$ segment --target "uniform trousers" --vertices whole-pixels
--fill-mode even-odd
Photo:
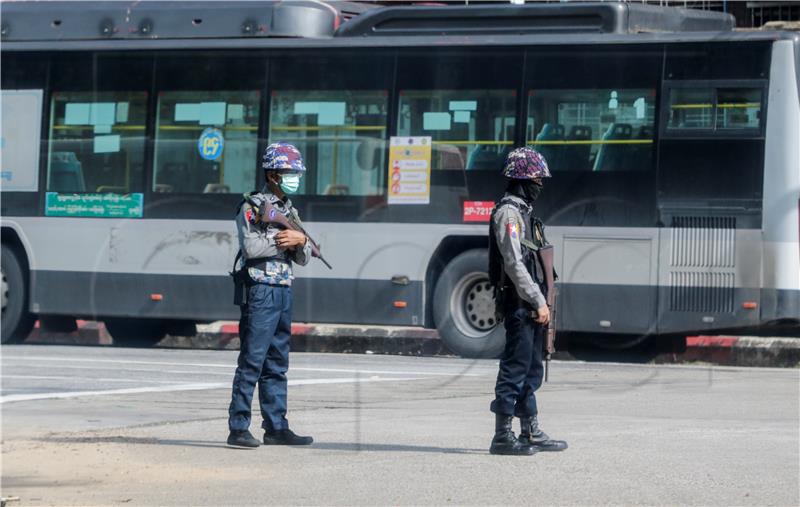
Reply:
[[[491,411],[501,415],[523,417],[532,417],[538,414],[535,392],[540,388],[544,376],[543,355],[543,346],[547,333],[547,327],[533,322],[530,309],[515,303],[505,311],[504,325],[506,332],[506,344],[501,357],[495,390],[495,397],[490,406]]]
[[[229,427],[231,431],[247,430],[250,426],[252,397],[257,383],[260,409],[263,420],[262,427],[269,430],[280,430],[289,428],[286,418],[287,406],[287,382],[286,373],[288,369],[291,328],[292,294],[290,287],[259,284],[248,287],[247,303],[241,307],[240,332],[241,346],[232,388],[232,397],[229,409]]]

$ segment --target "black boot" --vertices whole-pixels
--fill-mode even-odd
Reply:
[[[512,429],[512,425],[513,417],[499,414],[495,414],[496,418],[495,431],[495,435],[491,443],[490,450],[490,454],[505,455],[531,455],[537,452],[535,448],[531,446],[522,444],[516,437]]]
[[[519,440],[520,442],[533,447],[540,451],[546,451],[553,452],[566,450],[568,446],[565,441],[553,440],[539,428],[536,416],[532,417],[520,418],[521,426],[521,430]]]
[[[260,446],[260,442],[256,439],[253,436],[248,430],[240,430],[242,431],[231,430],[226,444],[237,447],[250,448],[256,448]]]
[[[281,430],[275,430],[265,429],[264,437],[263,441],[265,445],[309,445],[313,442],[313,438],[309,436],[298,436],[288,428]]]

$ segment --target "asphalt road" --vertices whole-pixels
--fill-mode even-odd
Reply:
[[[362,505],[391,504],[503,504],[800,505],[800,370],[721,367],[554,363],[550,382],[540,392],[541,423],[552,436],[569,440],[570,447],[565,453],[542,453],[529,457],[498,457],[487,454],[494,421],[488,410],[496,368],[495,361],[360,355],[293,354],[290,375],[290,422],[297,431],[315,436],[313,447],[236,450],[225,447],[227,406],[236,353],[230,351],[24,346],[2,346],[2,497],[20,497],[13,505],[218,505],[309,504]]]

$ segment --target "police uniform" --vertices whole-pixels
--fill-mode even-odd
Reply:
[[[541,386],[544,374],[543,354],[548,327],[534,321],[536,310],[547,305],[547,291],[543,266],[536,251],[547,244],[543,226],[533,215],[532,202],[537,196],[528,196],[527,200],[518,192],[506,192],[493,211],[490,223],[490,277],[502,298],[498,301],[506,333],[506,345],[501,356],[495,390],[495,398],[489,407],[496,416],[495,437],[489,450],[494,454],[526,455],[541,451],[559,451],[568,447],[565,442],[550,439],[538,426],[538,409],[535,393]],[[538,152],[529,148],[519,148],[509,154],[503,173],[510,181],[510,188],[518,189],[530,182],[551,176],[545,160]],[[513,417],[521,418],[520,439],[516,438],[511,428]],[[540,190],[542,183],[535,183]]]
[[[534,240],[531,222],[532,208],[519,197],[506,194],[493,215],[492,222],[496,244],[501,256],[505,273],[506,297],[504,312],[504,324],[506,331],[506,344],[501,360],[496,386],[496,397],[491,406],[492,412],[530,418],[537,414],[535,392],[541,385],[543,378],[542,352],[547,328],[534,322],[531,316],[531,311],[547,304],[543,280],[534,281],[537,268],[535,253],[522,244],[522,239]],[[537,246],[542,246],[540,239]]]
[[[258,385],[259,403],[265,431],[264,443],[311,444],[311,437],[298,437],[290,431],[286,417],[287,409],[287,377],[291,329],[293,264],[306,265],[311,257],[311,247],[308,240],[302,247],[287,249],[278,246],[276,236],[282,229],[273,222],[266,222],[261,219],[260,210],[265,203],[269,203],[276,212],[299,224],[299,216],[288,198],[280,199],[265,187],[261,192],[247,195],[236,216],[236,221],[241,257],[235,269],[241,270],[246,283],[246,298],[241,305],[240,333],[241,347],[232,388],[232,396],[229,408],[229,444],[250,447],[259,445],[248,431],[251,418],[251,406],[254,389]]]

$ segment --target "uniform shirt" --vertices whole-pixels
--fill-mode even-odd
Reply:
[[[521,240],[527,233],[527,225],[521,214],[515,206],[510,204],[503,204],[495,211],[493,226],[498,247],[503,259],[503,265],[506,275],[513,284],[520,298],[529,303],[535,310],[547,304],[540,287],[534,281],[525,264],[522,253]],[[511,194],[505,194],[504,199],[513,200],[519,208],[529,212],[533,209],[520,198]]]
[[[283,229],[273,224],[260,222],[258,215],[249,202],[244,202],[237,215],[236,220],[240,248],[242,253],[242,259],[238,268],[243,267],[245,259],[268,258],[262,270],[258,267],[248,267],[248,274],[254,282],[276,285],[291,286],[293,278],[292,261],[304,266],[309,262],[311,255],[311,247],[308,241],[303,247],[295,250],[287,249],[277,246],[275,235]],[[299,218],[289,199],[283,201],[266,189],[249,197],[259,206],[267,200],[279,212],[299,223]]]

